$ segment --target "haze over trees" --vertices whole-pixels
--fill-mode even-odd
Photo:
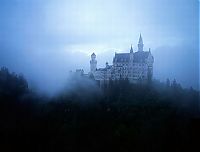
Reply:
[[[95,81],[91,78],[73,77],[70,81],[70,90],[68,85],[57,95],[53,97],[46,97],[35,93],[29,88],[26,80],[23,76],[12,73],[6,68],[1,68],[0,73],[0,132],[1,136],[0,149],[2,151],[20,150],[33,151],[87,151],[119,151],[123,152],[128,151],[187,151],[193,151],[198,142],[194,137],[199,137],[200,133],[199,104],[199,92],[191,88],[187,89],[183,89],[179,83],[174,80],[171,83],[168,78],[165,84],[155,80],[146,84],[130,84],[128,80],[111,81],[106,85],[100,89]]]

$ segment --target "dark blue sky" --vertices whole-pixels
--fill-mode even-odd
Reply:
[[[87,72],[89,68],[90,53],[96,52],[99,67],[103,67],[106,61],[111,63],[115,52],[124,52],[129,51],[130,44],[132,43],[136,52],[137,44],[140,32],[142,33],[146,50],[150,47],[155,58],[154,71],[154,78],[164,81],[168,76],[171,80],[175,78],[185,87],[193,86],[194,88],[198,88],[199,70],[199,40],[198,36],[199,32],[199,2],[196,0],[118,0],[75,0],[77,1],[68,0],[0,0],[0,66],[6,66],[13,71],[23,73],[34,87],[44,90],[50,89],[53,93],[53,89],[60,88],[64,82],[68,71],[78,68],[84,68]],[[46,88],[41,86],[42,83],[47,83]]]

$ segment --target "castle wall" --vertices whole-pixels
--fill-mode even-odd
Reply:
[[[96,66],[97,65],[96,56],[94,53],[91,55],[91,59],[90,64],[91,72],[94,76],[95,80],[100,81],[100,84],[104,83],[105,81],[114,80],[124,79],[128,78],[129,81],[133,83],[137,83],[138,81],[142,82],[141,81],[145,82],[151,80],[153,76],[153,64],[154,60],[149,48],[149,51],[143,51],[143,41],[141,35],[140,36],[138,46],[138,51],[134,53],[133,54],[133,49],[131,45],[131,48],[130,53],[118,53],[120,54],[115,53],[115,57],[113,59],[113,65],[109,66],[107,62],[105,68],[97,69]]]

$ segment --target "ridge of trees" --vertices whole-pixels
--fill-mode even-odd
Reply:
[[[32,151],[97,151],[118,151],[122,152],[127,151],[176,151],[195,150],[198,141],[194,139],[200,135],[199,102],[199,92],[193,89],[184,89],[174,80],[171,84],[168,79],[165,84],[155,80],[147,84],[132,84],[127,80],[111,81],[100,90],[91,86],[96,83],[94,80],[87,80],[87,82],[91,81],[91,85],[87,86],[86,83],[79,84],[82,79],[74,80],[74,84],[76,87],[72,90],[65,90],[55,97],[49,98],[43,97],[36,94],[31,91],[26,80],[22,75],[18,75],[11,73],[5,68],[1,68],[0,73],[0,119],[1,123],[0,128],[1,139],[0,146],[1,151],[9,151],[18,149]]]

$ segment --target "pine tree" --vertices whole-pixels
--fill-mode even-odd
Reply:
[[[166,87],[169,88],[170,86],[170,82],[169,78],[167,78],[166,83]]]

